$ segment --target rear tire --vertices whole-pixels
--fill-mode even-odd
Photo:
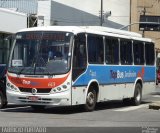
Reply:
[[[87,94],[86,99],[86,104],[84,106],[85,111],[90,112],[88,111],[93,111],[95,108],[97,99],[97,95],[95,89],[91,88],[90,88]]]
[[[142,87],[138,82],[135,87],[134,98],[133,96],[132,101],[133,105],[137,106],[141,104],[142,96]]]

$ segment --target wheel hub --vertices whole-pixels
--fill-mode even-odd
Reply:
[[[87,96],[87,102],[89,105],[93,105],[94,103],[95,98],[93,93],[91,92],[89,92]]]
[[[141,96],[140,95],[140,90],[139,89],[137,90],[136,99],[138,101],[140,101]]]

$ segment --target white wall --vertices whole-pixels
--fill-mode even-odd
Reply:
[[[51,0],[47,0],[49,1],[38,1],[38,11],[37,15],[40,16],[44,16],[44,19],[39,19],[38,22],[38,26],[43,26],[44,25],[45,26],[50,25],[51,21]]]
[[[6,9],[4,9],[0,8],[0,32],[9,33],[14,33],[21,29],[26,28],[27,26],[27,15],[21,13],[17,13],[17,12]]]
[[[38,26],[47,25],[51,25],[55,24],[56,21],[58,25],[84,25],[82,26],[89,25],[100,25],[100,17],[99,19],[101,4],[101,0],[39,0],[38,3],[38,15],[43,16],[44,16],[44,20],[38,20]],[[110,17],[106,18],[102,26],[106,26],[116,28],[120,28],[125,25],[128,25],[130,20],[130,1],[128,0],[103,0],[103,10],[104,12],[108,11],[112,12]]]
[[[103,0],[103,8],[104,12],[109,11],[113,12],[112,13],[112,15],[107,19],[117,23],[118,22],[119,24],[126,25],[130,23],[129,21],[130,19],[130,0]],[[101,0],[52,0],[59,3],[67,5],[92,14],[98,16],[99,16],[99,12],[101,7]]]

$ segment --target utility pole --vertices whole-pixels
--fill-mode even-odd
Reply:
[[[146,8],[144,6],[144,10],[143,14],[145,17],[146,13]],[[142,37],[145,37],[145,30],[143,30],[142,33]]]
[[[28,12],[27,17],[27,28],[31,27],[30,26],[30,14]]]
[[[106,11],[104,14],[103,7],[103,0],[101,0],[101,8],[99,13],[100,15],[99,14],[100,22],[100,26],[103,26],[104,21],[105,23],[104,18],[109,18],[107,17],[111,16],[111,11]]]
[[[100,26],[102,26],[103,22],[103,0],[101,0],[101,5],[100,18]]]

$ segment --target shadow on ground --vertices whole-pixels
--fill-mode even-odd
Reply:
[[[57,107],[48,107],[42,110],[43,109],[39,110],[34,110],[31,106],[27,105],[28,106],[16,105],[8,105],[7,108],[3,109],[0,110],[2,112],[12,112],[19,113],[17,112],[26,113],[34,113],[51,114],[63,114],[63,115],[79,113],[87,113],[84,110],[82,105],[80,106],[73,106]],[[109,101],[107,102],[99,103],[97,104],[95,109],[94,111],[108,110],[122,108],[126,107],[130,107],[130,105],[127,105],[125,104],[121,101]],[[142,104],[147,104],[151,102],[144,102],[143,100]]]

